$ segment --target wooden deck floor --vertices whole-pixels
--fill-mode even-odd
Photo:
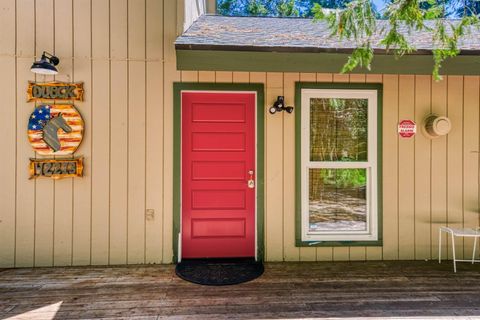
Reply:
[[[438,319],[480,318],[480,265],[460,264],[457,275],[453,273],[451,262],[416,262],[305,263],[267,263],[264,276],[254,281],[236,286],[212,287],[200,286],[183,281],[174,275],[173,266],[93,267],[18,269],[0,270],[0,318],[37,319],[115,318],[128,317],[147,319],[175,318],[182,319],[230,319],[234,318],[265,319],[376,317],[414,317]]]

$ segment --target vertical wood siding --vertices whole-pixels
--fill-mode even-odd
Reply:
[[[442,225],[457,227],[479,227],[479,183],[478,174],[479,156],[480,76],[448,76],[438,83],[429,75],[373,75],[355,74],[347,75],[316,73],[207,72],[181,71],[182,82],[217,82],[252,83],[264,83],[266,90],[266,122],[265,126],[266,174],[265,251],[267,261],[327,261],[362,260],[434,259],[438,258],[438,227]],[[267,109],[275,100],[277,95],[284,94],[287,104],[294,101],[294,85],[296,81],[320,82],[383,83],[383,95],[383,247],[319,247],[315,248],[295,247],[294,212],[294,116],[284,113],[269,115]],[[449,116],[452,121],[453,128],[449,136],[428,140],[421,132],[420,126],[425,116],[432,112]],[[419,126],[417,135],[412,139],[400,139],[397,133],[397,123],[403,119],[414,119]],[[457,253],[471,255],[473,241],[466,240],[457,242]],[[451,248],[448,252],[451,259]]]
[[[2,112],[0,119],[2,159],[0,169],[0,267],[91,265],[153,263],[169,263],[172,259],[172,192],[171,188],[172,112],[173,108],[172,83],[180,79],[175,67],[174,43],[177,27],[177,1],[148,0],[7,0],[0,3],[0,53]],[[85,101],[75,103],[85,122],[84,139],[75,156],[85,156],[85,176],[80,179],[69,178],[55,181],[47,179],[28,180],[28,160],[37,156],[29,145],[26,135],[28,118],[35,104],[26,102],[26,88],[29,80],[42,81],[83,81],[85,89]],[[31,63],[45,50],[55,54],[61,59],[59,74],[55,77],[37,76],[30,72]],[[146,220],[145,209],[154,209],[155,216]]]
[[[383,75],[303,73],[176,71],[174,45],[178,24],[176,1],[145,0],[4,0],[0,6],[0,54],[2,113],[0,118],[2,159],[0,169],[0,267],[172,263],[173,97],[172,83],[176,81],[222,83],[264,83],[266,99],[265,142],[266,187],[265,209],[265,258],[270,261],[299,261],[433,259],[438,255],[438,227],[442,225],[473,227],[479,226],[479,167],[480,76],[450,76],[437,83],[428,75]],[[295,131],[294,115],[283,113],[270,115],[267,110],[279,94],[290,104],[294,101],[296,81],[324,82],[383,83],[383,225],[384,247],[295,247],[294,151]],[[85,178],[54,181],[46,179],[28,180],[28,159],[36,156],[26,138],[26,122],[35,104],[26,102],[25,91],[29,80],[83,81],[86,89],[85,101],[75,103],[85,120],[85,137],[76,155],[85,157]],[[429,112],[450,116],[454,125],[449,136],[428,140],[419,132],[413,139],[399,139],[396,130],[398,121],[405,118],[414,119],[419,125]],[[56,53],[61,58],[60,73],[57,77],[36,76],[29,71],[32,61],[45,50]],[[457,242],[458,253],[468,256],[471,251],[472,241]],[[146,218],[145,209],[154,209],[154,218]]]

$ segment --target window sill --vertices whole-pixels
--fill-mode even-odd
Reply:
[[[299,239],[296,239],[295,247],[341,247],[364,246],[372,246],[379,247],[383,246],[383,240],[367,241],[303,241]]]

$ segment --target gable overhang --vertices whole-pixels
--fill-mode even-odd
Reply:
[[[310,50],[308,48],[297,48],[290,50],[283,48],[274,48],[228,47],[176,44],[177,70],[229,71],[272,72],[310,72],[339,73],[353,49]],[[433,59],[432,52],[428,50],[421,50],[399,58],[392,54],[376,50],[370,71],[364,68],[357,68],[354,73],[397,74],[431,74],[433,69]],[[463,51],[456,57],[448,59],[443,63],[440,73],[446,75],[480,75],[480,51],[470,50],[472,51]]]

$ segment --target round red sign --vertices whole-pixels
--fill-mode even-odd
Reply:
[[[403,120],[399,122],[398,127],[398,132],[401,137],[408,138],[414,136],[416,132],[416,124],[414,121],[410,120]]]

